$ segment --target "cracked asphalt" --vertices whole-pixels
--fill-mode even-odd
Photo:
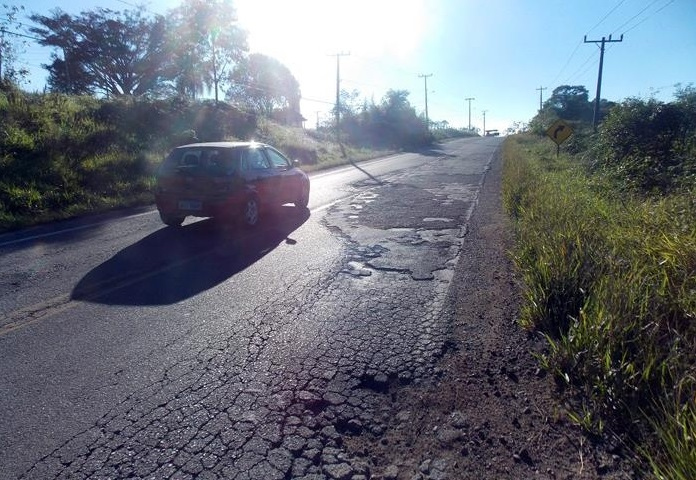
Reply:
[[[500,145],[500,139],[474,139],[451,142],[416,157],[411,167],[379,175],[380,184],[367,178],[341,185],[344,199],[315,210],[309,218],[290,218],[282,211],[250,239],[219,231],[204,221],[185,226],[186,244],[167,229],[135,234],[132,243],[112,254],[97,255],[97,264],[76,274],[70,308],[46,314],[46,318],[0,335],[0,405],[5,406],[0,428],[0,477],[35,479],[127,478],[216,479],[363,479],[379,477],[369,452],[358,457],[345,447],[347,439],[384,436],[392,420],[384,402],[402,394],[404,386],[425,383],[440,375],[439,360],[450,349],[454,315],[446,300],[483,180]],[[105,285],[111,271],[132,272],[130,282]],[[17,309],[4,313],[5,324],[18,321]],[[166,260],[174,253],[183,260],[171,268]]]

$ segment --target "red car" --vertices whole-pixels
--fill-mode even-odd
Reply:
[[[158,170],[155,200],[162,221],[169,226],[180,226],[187,216],[212,217],[233,221],[241,219],[246,226],[255,226],[258,222],[261,211],[266,207],[292,203],[299,209],[307,209],[310,186],[308,176],[298,168],[299,161],[292,162],[272,146],[254,142],[210,142],[185,145],[174,149],[165,159]]]

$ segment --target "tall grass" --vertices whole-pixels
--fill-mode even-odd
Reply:
[[[696,396],[696,206],[692,191],[655,198],[621,196],[606,179],[588,175],[576,159],[562,155],[556,160],[549,141],[521,135],[506,140],[503,197],[508,212],[516,219],[517,245],[512,255],[524,281],[526,298],[520,321],[526,327],[544,333],[549,341],[549,352],[541,361],[554,373],[560,384],[570,388],[579,400],[572,418],[597,434],[607,425],[640,444],[659,478],[696,478],[696,423],[694,419]]]

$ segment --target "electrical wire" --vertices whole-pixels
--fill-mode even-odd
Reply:
[[[36,37],[30,36],[28,35],[10,31],[3,28],[0,28],[0,32],[5,33],[12,35],[29,39],[37,41],[40,41],[41,39]]]
[[[585,66],[597,56],[598,52],[599,51],[596,51],[591,54],[575,72],[568,77],[564,83],[565,84],[570,84],[573,79],[578,77],[579,72],[583,71],[584,74],[583,68],[585,70]],[[594,63],[592,65],[598,61],[598,59],[596,59]]]
[[[654,0],[636,14],[617,28],[612,33],[612,35],[619,33],[623,28],[655,4],[659,2],[661,0]]]
[[[625,0],[621,0],[618,4],[613,7],[603,18],[588,31],[587,32],[588,35],[597,27],[600,25],[617,9],[625,2]]]
[[[652,17],[666,8],[673,3],[674,3],[675,0],[670,0],[670,1],[654,12],[648,16],[647,16],[623,32],[621,33],[623,34],[627,33],[633,30]]]
[[[583,43],[582,41],[579,41],[575,48],[572,52],[564,65],[558,73],[549,84],[549,85],[553,85],[565,70],[570,63],[574,56],[577,52],[579,48]]]
[[[565,63],[561,69],[558,73],[548,85],[553,85],[556,81],[562,74],[568,66],[583,43],[584,43],[581,39],[576,45],[574,49]],[[615,11],[625,2],[625,0],[621,0],[612,8],[591,28],[587,32],[588,35],[596,28],[600,25]]]

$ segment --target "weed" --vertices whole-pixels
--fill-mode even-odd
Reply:
[[[693,478],[696,446],[694,442],[696,379],[696,207],[692,189],[655,197],[630,196],[609,180],[587,172],[574,156],[562,155],[557,159],[549,154],[550,144],[532,136],[512,137],[506,141],[503,192],[504,205],[516,222],[517,245],[511,253],[524,281],[525,302],[522,308],[521,323],[526,328],[543,332],[549,344],[549,354],[540,357],[541,365],[556,376],[559,386],[571,389],[580,400],[569,416],[573,422],[596,434],[609,424],[643,446],[644,453],[659,478]]]

